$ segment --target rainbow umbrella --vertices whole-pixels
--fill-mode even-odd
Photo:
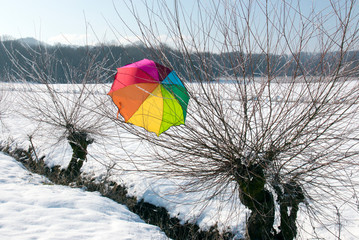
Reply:
[[[126,122],[142,127],[149,131],[157,134],[157,136],[172,126],[180,125],[185,123],[186,114],[189,97],[188,93],[182,82],[174,71],[151,60],[143,59],[143,60],[118,68],[115,78],[110,91],[108,94],[112,99],[118,108],[118,114],[120,113]]]

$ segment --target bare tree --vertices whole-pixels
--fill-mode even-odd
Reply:
[[[6,127],[3,121],[4,117],[9,113],[9,107],[6,103],[9,97],[8,96],[8,83],[4,82],[5,79],[0,79],[0,116],[0,125],[5,128],[7,128]]]
[[[209,191],[211,198],[231,188],[233,193],[232,198],[238,198],[250,211],[246,226],[247,239],[293,239],[298,236],[297,216],[301,208],[306,212],[312,221],[321,223],[329,229],[329,225],[323,219],[329,206],[325,203],[340,202],[353,205],[357,212],[356,202],[358,198],[355,189],[358,178],[354,178],[358,148],[358,100],[359,96],[358,73],[358,6],[356,0],[334,1],[321,8],[316,7],[314,1],[312,8],[303,9],[303,1],[196,1],[190,6],[181,5],[181,1],[175,1],[173,5],[164,0],[152,5],[142,2],[141,8],[146,8],[147,17],[140,13],[133,2],[127,3],[127,8],[131,10],[139,31],[128,25],[128,29],[152,53],[153,59],[175,69],[185,82],[191,96],[185,125],[172,128],[158,138],[137,127],[116,120],[120,126],[136,136],[149,142],[155,147],[150,161],[159,160],[163,166],[151,169],[156,174],[168,174],[173,178],[191,179],[182,189],[189,191]],[[164,29],[173,50],[169,52],[161,37]],[[119,17],[126,26],[128,19],[121,19],[121,12],[117,9]]]
[[[13,82],[23,82],[22,86],[27,86],[21,90],[21,108],[19,112],[29,119],[40,125],[42,129],[48,129],[48,139],[53,135],[60,139],[65,137],[72,148],[73,153],[67,168],[64,172],[69,179],[73,179],[79,176],[81,167],[82,167],[87,155],[87,146],[94,142],[94,137],[101,135],[105,125],[105,119],[95,112],[100,103],[95,101],[97,92],[100,90],[96,84],[105,82],[109,75],[109,71],[105,68],[106,58],[99,60],[96,52],[89,52],[85,58],[76,66],[62,58],[58,57],[56,52],[61,50],[52,47],[51,51],[42,45],[37,47],[28,47],[26,52],[22,53],[16,49],[7,49],[7,52],[12,61],[13,69],[9,76]]]

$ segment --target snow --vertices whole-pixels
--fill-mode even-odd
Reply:
[[[81,189],[76,189],[65,186],[54,185],[45,178],[36,174],[30,173],[19,163],[10,157],[0,153],[0,233],[1,239],[108,239],[167,239],[164,233],[162,233],[158,227],[144,223],[138,216],[131,212],[126,207],[104,197],[95,192],[87,192]]]
[[[0,203],[0,237],[15,239],[162,239],[167,237],[156,227],[145,224],[135,215],[131,213],[124,207],[94,193],[86,192],[80,189],[69,189],[68,187],[51,185],[46,179],[26,171],[14,160],[2,154],[0,158]],[[206,193],[197,192],[185,193],[179,187],[181,180],[167,178],[166,176],[156,177],[146,170],[146,164],[142,164],[142,156],[148,154],[143,142],[137,142],[133,137],[121,132],[114,135],[96,136],[94,144],[89,145],[88,161],[84,163],[82,170],[84,174],[95,176],[100,180],[108,177],[112,180],[125,185],[128,189],[128,195],[137,197],[158,206],[166,207],[172,217],[176,216],[183,221],[197,222],[202,229],[207,229],[217,223],[220,229],[230,229],[240,236],[244,233],[244,226],[248,211],[239,201],[229,201],[225,195],[218,196],[210,201],[204,201]],[[0,100],[3,107],[0,108],[1,116],[1,130],[0,141],[13,143],[25,149],[30,145],[29,136],[31,136],[38,156],[46,155],[45,161],[50,166],[58,165],[66,167],[71,157],[71,148],[61,132],[43,124],[39,124],[26,118],[21,114],[28,110],[26,106],[22,106],[21,98],[17,96],[23,87],[20,83],[9,88],[5,83],[2,87],[6,96]],[[344,205],[338,205],[340,212],[341,228],[334,224],[328,225],[327,229],[319,224],[323,219],[319,219],[317,223],[313,223],[308,219],[303,205],[298,218],[298,225],[301,232],[297,239],[315,239],[319,237],[325,239],[338,239],[333,236],[340,230],[341,239],[359,239],[359,201],[356,206],[350,205],[344,200]],[[64,94],[74,94],[64,85],[59,85],[58,90]],[[332,204],[328,209],[328,215],[337,216]],[[107,99],[105,92],[110,86],[98,93]],[[355,179],[359,179],[359,174],[355,173]],[[139,163],[136,167],[131,162]],[[32,94],[32,90],[25,93]],[[345,196],[348,200],[352,196]]]

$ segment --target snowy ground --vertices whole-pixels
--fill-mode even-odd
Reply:
[[[4,155],[0,155],[0,236],[10,236],[14,239],[20,239],[25,234],[24,240],[34,237],[36,239],[56,239],[58,233],[60,239],[126,239],[160,239],[166,237],[155,227],[147,225],[123,207],[94,193],[88,193],[78,189],[70,189],[47,184],[43,178],[26,172],[18,164]],[[129,194],[158,206],[164,206],[171,215],[179,218],[184,221],[190,221],[197,222],[204,230],[217,223],[220,228],[229,228],[240,236],[244,231],[245,218],[248,210],[238,202],[228,202],[226,196],[219,197],[211,202],[201,202],[202,196],[198,193],[186,193],[179,191],[174,180],[163,178],[155,178],[147,171],[137,172],[130,161],[137,161],[141,163],[141,155],[146,153],[145,147],[128,136],[118,132],[114,139],[96,138],[94,143],[89,146],[88,160],[84,165],[82,169],[84,173],[96,176],[100,179],[110,174],[111,179],[125,185],[128,189]],[[66,167],[71,157],[71,148],[64,137],[58,132],[25,118],[21,114],[27,111],[27,107],[22,105],[21,98],[18,94],[24,95],[24,90],[4,86],[5,96],[2,100],[0,110],[5,112],[1,116],[1,130],[0,141],[5,142],[13,141],[18,146],[27,149],[30,144],[28,136],[31,136],[38,154],[46,156],[45,160],[48,165],[59,165]],[[342,239],[359,239],[359,208],[352,208],[345,202],[340,206],[342,226],[340,235]],[[298,217],[301,233],[298,239],[316,239],[316,235],[324,239],[338,239],[333,236],[338,233],[338,226],[329,224],[327,229],[317,225],[314,229],[311,223],[304,213]],[[63,91],[63,85],[59,86],[59,91],[70,95],[73,91]],[[98,94],[106,97],[104,90]],[[110,166],[114,166],[113,171],[108,171]],[[336,212],[330,212],[330,214],[336,217]],[[146,167],[142,163],[138,167]],[[33,94],[26,91],[25,94]]]
[[[29,172],[19,163],[10,157],[0,153],[0,239],[117,239],[167,239],[164,233],[161,232],[159,228],[145,223],[136,215],[129,211],[126,207],[106,198],[102,197],[97,193],[84,191],[80,189],[73,189],[69,187],[54,185],[43,177]]]

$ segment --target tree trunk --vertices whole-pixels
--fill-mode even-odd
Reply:
[[[72,180],[76,178],[80,175],[80,170],[83,165],[83,163],[86,159],[87,153],[87,149],[88,145],[92,143],[94,139],[89,139],[87,133],[79,131],[70,131],[70,133],[68,137],[67,138],[71,147],[72,147],[73,152],[71,160],[66,170],[66,175]]]
[[[254,164],[247,166],[240,164],[240,168],[237,169],[237,174],[236,178],[238,185],[239,183],[240,191],[239,196],[242,203],[252,211],[247,221],[247,237],[252,240],[262,240],[273,239],[273,235],[274,229],[273,230],[274,218],[275,212],[273,195],[267,190],[264,187],[266,181],[265,178],[263,168],[260,164]]]
[[[278,197],[278,202],[280,206],[281,223],[279,228],[280,232],[276,235],[276,239],[284,240],[289,239],[294,239],[297,234],[297,227],[296,225],[297,213],[299,209],[299,204],[304,201],[304,195],[302,189],[297,182],[293,181],[283,185],[283,190],[277,186],[274,187]]]
[[[242,203],[252,211],[247,221],[247,238],[251,240],[290,240],[295,238],[297,234],[296,219],[299,208],[299,204],[304,201],[304,195],[302,189],[299,184],[293,181],[287,184],[283,184],[281,189],[277,184],[274,188],[277,194],[277,202],[280,207],[280,220],[279,232],[276,232],[273,226],[275,214],[275,201],[272,193],[264,187],[266,182],[265,173],[265,164],[251,164],[248,166],[237,162],[237,167],[235,175],[240,190],[239,192],[239,196]]]

